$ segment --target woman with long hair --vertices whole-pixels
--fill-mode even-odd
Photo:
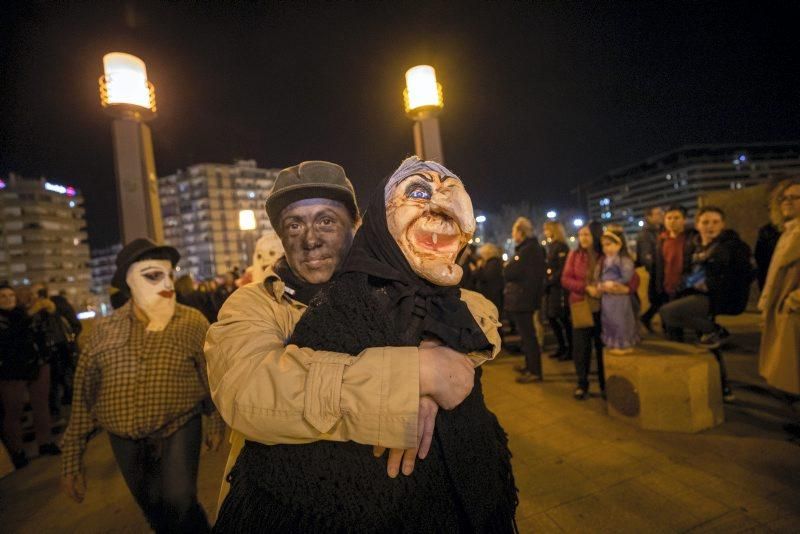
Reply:
[[[558,343],[558,350],[549,356],[563,361],[572,358],[572,327],[569,315],[568,293],[562,285],[561,278],[569,252],[564,226],[559,221],[546,221],[543,226],[544,235],[546,240],[545,278],[543,314],[548,321]]]
[[[784,229],[773,254],[758,308],[763,313],[763,325],[760,349],[759,372],[766,380],[769,385],[785,393],[789,402],[794,403],[800,400],[800,175],[782,182],[778,189],[779,206],[785,221]]]
[[[604,393],[605,386],[603,364],[603,346],[601,338],[600,294],[597,288],[597,282],[599,278],[599,269],[603,259],[601,244],[602,226],[599,222],[593,221],[580,229],[578,235],[579,247],[568,255],[561,281],[563,287],[569,291],[569,304],[576,309],[583,308],[592,319],[585,323],[573,324],[573,355],[578,381],[574,396],[578,401],[588,399],[589,383],[588,377],[590,370],[592,346],[594,345],[597,360],[600,389]],[[577,323],[577,312],[572,318]]]

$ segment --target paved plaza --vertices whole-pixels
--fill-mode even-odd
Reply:
[[[518,524],[523,532],[800,532],[800,446],[783,428],[794,417],[789,407],[768,393],[757,373],[757,321],[755,315],[746,315],[724,323],[734,334],[733,345],[726,353],[729,376],[737,399],[725,406],[726,423],[699,434],[679,434],[641,430],[606,415],[604,403],[597,394],[585,402],[573,401],[574,377],[572,362],[545,361],[545,383],[521,385],[514,382],[513,366],[521,357],[505,355],[486,366],[483,380],[488,403],[509,434],[520,501]],[[58,489],[59,459],[50,457],[34,460],[29,466],[0,480],[0,515],[2,532],[147,532],[145,521],[132,500],[113,461],[106,435],[92,439],[87,452],[88,492],[84,504],[73,504]],[[206,510],[213,513],[227,450],[202,454],[198,492]]]

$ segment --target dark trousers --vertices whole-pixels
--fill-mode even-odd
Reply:
[[[72,382],[74,375],[74,365],[71,347],[66,343],[61,343],[52,348],[51,369],[51,376],[49,398],[50,413],[55,416],[59,416],[61,412],[62,404],[70,404],[72,395]]]
[[[702,334],[708,334],[715,331],[716,326],[710,311],[710,299],[705,295],[693,294],[672,301],[662,307],[660,311],[663,323],[671,329],[688,329],[696,331]]]
[[[201,417],[198,415],[168,437],[161,439],[146,438],[134,440],[109,434],[112,450],[128,487],[145,516],[152,529],[158,533],[177,532],[210,532],[210,527],[204,511],[197,499],[197,477],[202,434]]]
[[[557,352],[560,354],[567,354],[571,355],[572,343],[572,326],[568,315],[564,315],[561,317],[548,319],[549,323],[558,343],[558,347]]]
[[[516,326],[517,330],[521,337],[521,345],[525,360],[526,370],[542,378],[541,352],[533,324],[534,312],[509,312],[509,316]]]
[[[589,381],[588,377],[591,370],[591,362],[592,346],[594,345],[597,361],[599,382],[601,391],[605,390],[605,382],[603,360],[603,344],[601,338],[601,321],[600,312],[593,313],[594,322],[594,326],[589,328],[573,329],[573,357],[578,380],[578,387],[587,391],[589,386]]]
[[[640,316],[640,320],[648,326],[658,312],[661,307],[667,300],[664,295],[651,290],[648,295],[650,302],[650,306],[646,312]]]

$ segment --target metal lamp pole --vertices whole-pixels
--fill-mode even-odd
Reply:
[[[144,62],[137,57],[126,53],[114,52],[103,56],[104,75],[99,78],[101,103],[106,113],[113,117],[112,130],[114,148],[118,206],[123,244],[139,237],[147,237],[160,244],[165,240],[159,199],[151,132],[146,122],[156,117],[156,108],[154,86],[148,81]]]

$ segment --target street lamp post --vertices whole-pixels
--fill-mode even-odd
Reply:
[[[154,86],[148,81],[144,62],[137,57],[126,53],[114,52],[103,56],[104,75],[99,78],[101,103],[106,113],[113,117],[112,130],[114,148],[118,206],[123,244],[139,237],[147,237],[158,243],[165,241],[159,199],[151,132],[146,122],[156,117]]]
[[[434,68],[428,65],[419,65],[408,70],[405,75],[406,81],[406,88],[404,92],[404,101],[406,114],[415,121],[413,129],[416,155],[425,160],[431,160],[444,163],[443,153],[438,119],[438,115],[443,107],[443,96],[441,84],[437,82]]]
[[[244,235],[245,241],[245,256],[246,264],[242,272],[244,272],[248,266],[252,264],[252,257],[254,250],[254,236],[257,225],[254,210],[247,209],[239,211],[239,226]]]

